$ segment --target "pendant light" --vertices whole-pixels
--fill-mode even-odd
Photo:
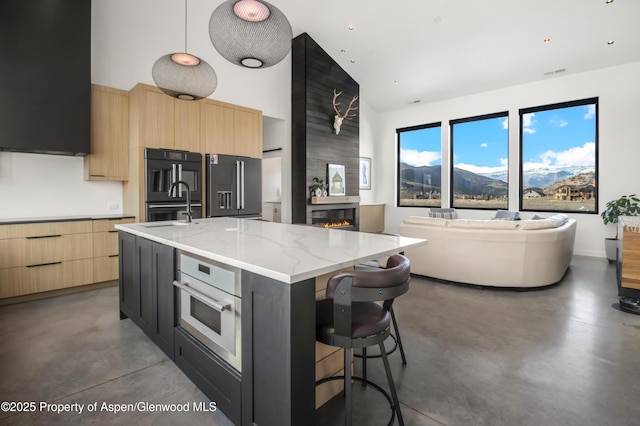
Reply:
[[[205,61],[191,54],[187,53],[187,0],[185,0],[185,48],[184,52],[173,53],[162,56],[154,63],[152,70],[152,77],[157,86],[165,93],[171,96],[184,100],[196,100],[205,98],[212,94],[217,86],[217,75],[211,66]]]
[[[216,8],[210,17],[209,30],[210,38],[216,50],[227,60],[237,65],[249,68],[266,68],[276,64],[286,57],[291,48],[292,40],[292,31],[290,23],[281,11],[266,1],[252,0],[228,0]]]

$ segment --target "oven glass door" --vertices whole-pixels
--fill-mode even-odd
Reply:
[[[200,185],[201,177],[201,164],[190,162],[174,162],[165,160],[147,159],[146,168],[146,202],[186,201],[186,188],[182,185],[174,187],[171,197],[168,193],[172,183],[179,180],[185,181],[188,185],[191,192],[191,201],[201,201],[202,197]]]
[[[173,284],[180,289],[180,325],[202,343],[213,351],[239,371],[241,371],[240,338],[240,298],[231,295],[208,284],[182,273],[179,280]]]

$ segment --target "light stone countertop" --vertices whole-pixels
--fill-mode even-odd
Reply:
[[[254,220],[223,217],[223,218],[196,219],[190,225],[170,225],[176,221],[116,225],[117,229],[188,252],[286,283],[294,283],[361,263],[400,252],[405,249],[426,244],[427,240],[422,239],[335,229],[304,225],[295,225]]]

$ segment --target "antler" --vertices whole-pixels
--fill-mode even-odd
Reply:
[[[338,108],[338,106],[341,104],[336,102],[338,97],[342,94],[342,91],[338,92],[337,93],[335,88],[333,91],[334,96],[333,97],[333,106],[337,116],[344,119],[344,118],[349,119],[355,117],[355,114],[349,115],[350,110],[357,110],[359,107],[352,107],[352,105],[357,99],[358,101],[359,96],[354,96],[349,104],[345,114],[341,114]]]
[[[341,116],[340,112],[337,107],[341,104],[336,102],[336,101],[338,97],[342,94],[342,91],[336,93],[336,89],[334,89],[333,92],[334,96],[333,97],[333,107],[336,113],[336,115]]]

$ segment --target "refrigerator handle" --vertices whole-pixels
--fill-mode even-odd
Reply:
[[[236,168],[235,166],[236,172],[236,204],[235,208],[238,210],[241,209],[241,192],[242,188],[241,185],[241,168],[240,161],[236,160],[235,162]]]
[[[182,164],[178,164],[178,181],[182,181],[183,180],[182,173]],[[182,184],[178,185],[177,184],[178,190],[178,197],[182,197]]]
[[[243,209],[245,208],[245,163],[244,161],[240,161],[241,169],[241,204],[240,208]]]
[[[177,175],[177,166],[174,162],[172,165],[171,172],[171,180],[170,184],[172,185],[175,183]],[[174,198],[176,197],[176,188],[174,187],[171,192],[171,197]]]

